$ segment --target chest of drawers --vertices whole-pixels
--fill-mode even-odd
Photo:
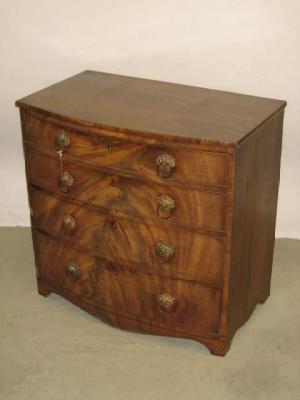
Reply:
[[[89,71],[84,72],[20,100],[16,103],[20,110],[38,288],[40,294],[57,293],[106,322],[120,328],[145,333],[190,338],[205,344],[213,354],[224,355],[228,351],[233,335],[247,320],[258,303],[269,297],[278,192],[283,116],[286,103],[282,101]]]

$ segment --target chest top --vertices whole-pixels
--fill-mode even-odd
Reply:
[[[235,146],[268,118],[286,105],[285,101],[264,98],[171,83],[129,77],[93,71],[85,71],[17,101],[16,105],[41,111],[49,115],[60,116],[83,125],[93,126],[104,129],[113,129],[139,136],[154,136],[159,139],[212,144],[223,144],[227,146]]]

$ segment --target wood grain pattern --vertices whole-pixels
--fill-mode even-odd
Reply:
[[[83,160],[93,165],[105,167],[109,167],[113,171],[127,171],[140,174],[145,177],[150,176],[156,176],[160,182],[167,180],[157,176],[157,157],[163,154],[168,154],[176,160],[176,165],[171,177],[175,180],[214,185],[226,185],[226,157],[225,153],[206,152],[193,150],[170,148],[160,145],[147,145],[142,142],[138,143],[127,138],[127,140],[122,140],[113,136],[104,136],[89,134],[68,129],[63,129],[69,138],[70,142],[64,151],[65,156]],[[56,137],[62,128],[59,123],[55,124],[36,117],[29,114],[26,123],[26,127],[24,135],[26,141],[31,143],[41,151],[51,153],[56,155],[57,151],[55,145]]]
[[[204,235],[192,231],[174,227],[172,228],[166,223],[159,226],[136,222],[131,219],[114,218],[109,214],[102,213],[98,210],[87,208],[71,201],[62,201],[39,190],[32,190],[30,203],[33,211],[32,221],[34,226],[54,236],[94,250],[109,260],[120,260],[133,262],[138,269],[149,270],[155,273],[184,279],[197,280],[220,284],[222,277],[224,250],[223,238]],[[172,244],[175,250],[175,257],[170,261],[163,261],[156,252],[156,244],[160,241],[166,241]],[[71,215],[76,222],[76,231],[69,236],[62,228],[65,215]]]
[[[236,152],[236,158],[232,238],[229,298],[229,333],[232,337],[237,328],[244,324],[251,314],[257,303],[265,301],[269,295],[275,234],[275,228],[280,166],[280,161],[283,117],[283,113],[279,113],[268,122],[259,128]]]
[[[284,107],[286,103],[282,101],[213,90],[202,88],[123,76],[92,71],[86,71],[56,84],[16,102],[17,106],[41,111],[49,115],[62,116],[66,119],[90,127],[107,128],[112,127],[134,136],[151,136],[161,140],[193,141],[200,143],[231,145],[239,142],[274,113]]]
[[[167,220],[172,223],[199,228],[203,230],[220,232],[224,231],[225,207],[225,196],[221,193],[210,193],[190,188],[181,189],[180,187],[172,185],[164,185],[142,181],[104,173],[98,170],[70,161],[64,161],[64,169],[70,173],[73,178],[73,184],[66,195],[71,198],[108,210],[116,215],[131,215],[145,219],[151,219],[160,224],[162,220],[157,211],[158,196],[167,195],[174,199],[176,204],[175,210]],[[59,185],[60,164],[58,158],[47,157],[41,153],[29,151],[28,155],[29,161],[29,178],[32,183],[57,195],[62,195]]]
[[[201,286],[195,283],[169,279],[153,275],[146,274],[126,268],[126,263],[117,265],[102,259],[94,257],[87,252],[83,253],[65,246],[54,240],[50,240],[38,233],[37,239],[39,250],[39,276],[43,277],[44,281],[65,293],[93,304],[103,310],[107,310],[122,316],[130,316],[151,323],[155,326],[167,328],[175,332],[192,332],[196,334],[217,334],[219,325],[220,311],[220,290]],[[175,308],[169,313],[162,312],[157,301],[157,296],[162,293],[171,294],[175,299]],[[79,275],[76,279],[66,273],[66,266],[75,260],[79,270]]]
[[[201,335],[196,335],[190,332],[186,333],[177,331],[160,326],[160,327],[153,325],[152,321],[150,322],[142,321],[131,316],[127,316],[125,317],[107,310],[103,310],[91,303],[84,301],[77,296],[74,296],[50,284],[39,278],[38,277],[37,282],[38,291],[41,295],[46,296],[53,292],[62,296],[77,306],[88,312],[99,319],[111,325],[120,329],[124,329],[135,332],[164,336],[172,336],[180,338],[186,338],[195,340],[206,346],[212,354],[217,355],[224,356],[230,348],[230,342],[224,337],[213,334],[209,334],[201,333]]]
[[[270,288],[280,164],[281,143],[284,101],[279,101],[87,71],[17,102],[20,107],[26,169],[39,293],[46,296],[52,292],[58,293],[80,307],[114,326],[138,332],[190,338],[205,344],[213,354],[224,355],[229,349],[234,333],[250,316],[257,303],[265,301],[269,294]],[[174,158],[176,163],[169,178],[161,178],[157,172],[156,158],[165,153]],[[157,212],[158,196],[167,196],[176,207],[168,214]],[[56,151],[63,141],[65,146],[61,159]],[[57,135],[62,128],[65,132],[58,140]]]

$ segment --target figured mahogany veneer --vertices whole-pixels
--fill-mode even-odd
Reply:
[[[38,272],[41,280],[73,297],[77,297],[96,306],[103,311],[108,311],[123,316],[134,317],[146,322],[151,323],[163,328],[173,329],[179,332],[188,332],[195,327],[198,334],[217,334],[220,321],[220,307],[221,293],[220,289],[205,286],[199,287],[196,283],[192,282],[170,279],[152,274],[147,274],[131,268],[126,261],[120,262],[115,262],[95,257],[88,252],[80,251],[37,233],[35,239],[37,245],[40,250],[38,262],[39,267]],[[163,309],[158,297],[165,292],[174,298],[174,304],[168,309]],[[70,273],[67,268],[71,263],[78,273]],[[191,313],[192,317],[187,317]]]
[[[129,215],[156,220],[157,224],[163,219],[157,211],[159,195],[169,195],[175,202],[175,209],[167,219],[171,222],[204,229],[223,232],[225,228],[225,195],[221,193],[209,193],[192,188],[170,185],[162,185],[161,178],[159,184],[155,182],[142,181],[121,176],[104,173],[95,168],[69,160],[64,161],[64,169],[73,177],[73,182],[66,193],[62,192],[59,183],[60,163],[58,157],[54,158],[28,148],[28,167],[31,183],[57,194],[64,194],[68,197],[108,210],[117,214]]]
[[[73,77],[18,101],[20,108],[38,286],[39,293],[45,296],[52,292],[58,293],[75,304],[116,327],[146,333],[191,338],[205,344],[213,354],[223,355],[227,352],[235,332],[249,317],[257,304],[265,301],[270,292],[270,287],[279,177],[283,114],[286,103],[282,101],[88,71]]]
[[[39,190],[31,190],[31,205],[33,210],[32,225],[58,238],[66,240],[91,249],[110,260],[116,259],[135,263],[140,265],[139,269],[147,269],[159,274],[164,274],[175,277],[212,282],[216,284],[221,283],[225,250],[223,237],[206,235],[190,230],[179,228],[175,226],[171,228],[168,223],[154,224],[149,224],[131,219],[118,218],[108,214],[102,213],[94,208],[88,208],[71,201],[62,201]],[[164,259],[157,253],[156,246],[161,241],[168,242],[173,246],[175,254],[171,259]],[[71,217],[71,221],[65,221],[67,217]]]
[[[27,121],[24,136],[25,141],[32,143],[40,150],[52,153],[57,153],[56,137],[62,130],[68,138],[69,142],[67,146],[63,146],[65,156],[71,155],[74,158],[82,160],[94,165],[108,168],[112,171],[120,171],[137,173],[143,176],[152,176],[157,177],[157,173],[156,169],[157,159],[160,155],[167,154],[175,159],[176,167],[172,175],[172,179],[176,181],[184,181],[216,185],[226,185],[226,156],[224,153],[210,152],[201,152],[189,149],[181,148],[173,148],[152,144],[147,144],[141,141],[125,140],[121,140],[110,133],[106,132],[104,136],[89,134],[84,131],[78,132],[61,126],[30,115]],[[188,164],[185,160],[189,160]]]

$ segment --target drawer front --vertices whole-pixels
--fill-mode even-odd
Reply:
[[[39,234],[34,238],[39,250],[38,267],[40,278],[46,281],[61,290],[66,294],[91,303],[96,306],[121,315],[134,317],[150,323],[155,326],[165,327],[179,332],[200,333],[217,333],[219,328],[221,296],[219,289],[204,287],[196,283],[184,282],[142,273],[137,271],[133,271],[125,265],[115,264],[65,246],[54,240],[50,240]]]
[[[162,223],[158,226],[146,224],[118,217],[113,217],[109,214],[88,208],[71,201],[62,201],[41,191],[33,191],[31,193],[31,206],[33,213],[32,221],[33,225],[52,235],[91,249],[111,260],[119,259],[131,261],[141,266],[140,268],[151,270],[157,273],[194,280],[210,281],[220,283],[221,279],[224,256],[224,244],[222,238],[202,234],[188,230],[171,226],[167,223]]]
[[[30,142],[39,147],[41,150],[53,153],[62,148],[66,155],[79,158],[97,166],[106,167],[136,173],[144,177],[155,176],[160,180],[187,180],[191,182],[213,185],[226,185],[226,155],[222,153],[213,153],[194,150],[169,148],[132,141],[105,135],[101,136],[81,133],[71,130],[67,130],[57,125],[29,116],[26,122],[24,133],[25,141]]]
[[[41,187],[57,193],[65,193],[70,197],[117,213],[135,215],[139,217],[164,220],[189,226],[218,231],[224,231],[225,209],[225,194],[208,193],[193,189],[189,189],[171,185],[161,185],[156,183],[144,182],[132,179],[104,173],[99,170],[68,161],[64,162],[64,168],[72,178],[72,184],[69,186],[59,185],[60,163],[56,158],[48,157],[38,152],[30,151],[28,156],[29,160],[29,173],[31,182]]]

